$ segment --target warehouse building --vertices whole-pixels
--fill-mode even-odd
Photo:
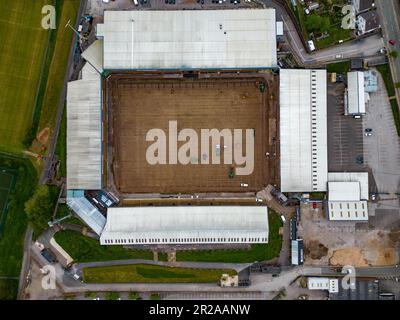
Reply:
[[[281,192],[323,192],[327,191],[328,170],[327,165],[328,161],[327,152],[327,75],[326,70],[286,70],[282,69],[280,73],[280,123],[281,165]]]
[[[347,73],[347,87],[345,91],[344,101],[345,107],[345,115],[364,115],[366,112],[365,86],[364,79],[364,73],[360,71],[356,71]]]
[[[187,206],[189,207],[139,207],[109,208],[107,222],[100,238],[101,244],[109,245],[158,244],[191,244],[200,243],[204,244],[255,243],[268,243],[269,228],[268,223],[268,207],[246,206],[225,207],[221,206],[204,207]]]
[[[317,277],[309,277],[307,280],[307,286],[309,290],[326,290],[330,293],[338,293],[339,291],[339,283],[338,279],[329,278]]]
[[[328,178],[329,178],[328,187],[328,218],[332,221],[368,221],[369,217],[368,212],[368,202],[369,197],[368,182],[368,172],[362,173],[329,173]]]

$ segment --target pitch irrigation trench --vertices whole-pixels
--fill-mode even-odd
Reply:
[[[271,101],[271,85],[273,81],[268,82],[270,74],[266,74],[265,78],[256,74],[251,77],[217,77],[213,79],[197,78],[176,78],[159,75],[150,77],[125,74],[111,74],[106,81],[105,106],[103,106],[106,140],[105,147],[106,151],[107,187],[120,195],[144,194],[243,193],[256,192],[262,189],[271,182],[271,170],[276,177],[277,152],[277,107]],[[184,165],[180,164],[150,165],[146,159],[146,150],[153,142],[146,141],[146,135],[149,130],[156,128],[164,130],[168,137],[168,129],[169,121],[177,121],[178,132],[185,128],[193,129],[200,135],[200,129],[242,129],[245,136],[245,129],[254,129],[254,170],[252,175],[229,178],[230,164],[224,164],[223,148],[220,149],[221,164],[192,164]],[[210,142],[210,154],[215,151],[215,146]],[[260,90],[260,83],[265,85],[265,91]],[[185,142],[177,142],[179,147]],[[249,187],[241,187],[244,182]],[[245,153],[245,143],[242,152]]]

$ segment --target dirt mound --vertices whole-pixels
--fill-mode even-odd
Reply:
[[[348,248],[336,250],[333,254],[329,261],[331,265],[338,265],[342,266],[347,265],[351,265],[357,267],[364,267],[368,266],[368,263],[366,259],[365,259],[361,249],[359,248],[351,247],[353,248]]]
[[[328,248],[326,247],[318,241],[316,240],[312,240],[305,245],[305,254],[314,260],[318,260],[324,257],[328,254]]]
[[[49,128],[45,128],[37,135],[37,139],[42,145],[46,145],[48,141],[50,133],[50,129]]]

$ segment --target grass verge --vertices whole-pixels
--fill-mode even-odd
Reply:
[[[389,98],[393,98],[390,101],[393,117],[395,124],[398,136],[400,136],[400,117],[399,108],[396,97],[395,87],[392,76],[389,64],[385,64],[383,65],[377,66],[377,69],[381,74],[383,78]]]
[[[342,74],[347,73],[350,69],[350,61],[343,61],[345,62],[340,62],[327,65],[327,72],[332,73],[340,73]]]
[[[153,260],[153,253],[149,250],[137,250],[125,249],[121,246],[101,246],[98,240],[88,237],[74,231],[66,230],[56,233],[55,239],[60,246],[64,248],[76,262],[90,262],[114,260],[137,259]]]
[[[138,264],[138,265],[113,266],[107,267],[103,267],[83,268],[83,276],[84,282],[91,283],[126,283],[130,282],[151,283],[205,283],[216,282],[220,279],[222,274],[236,275],[236,271],[231,269],[199,269],[172,267],[157,266],[153,265]]]

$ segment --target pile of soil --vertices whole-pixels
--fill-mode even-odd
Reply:
[[[318,241],[316,240],[311,240],[313,241],[309,241],[305,246],[305,247],[304,251],[307,256],[311,256],[309,257],[314,260],[318,260],[324,257],[328,254],[328,248],[326,247]]]

